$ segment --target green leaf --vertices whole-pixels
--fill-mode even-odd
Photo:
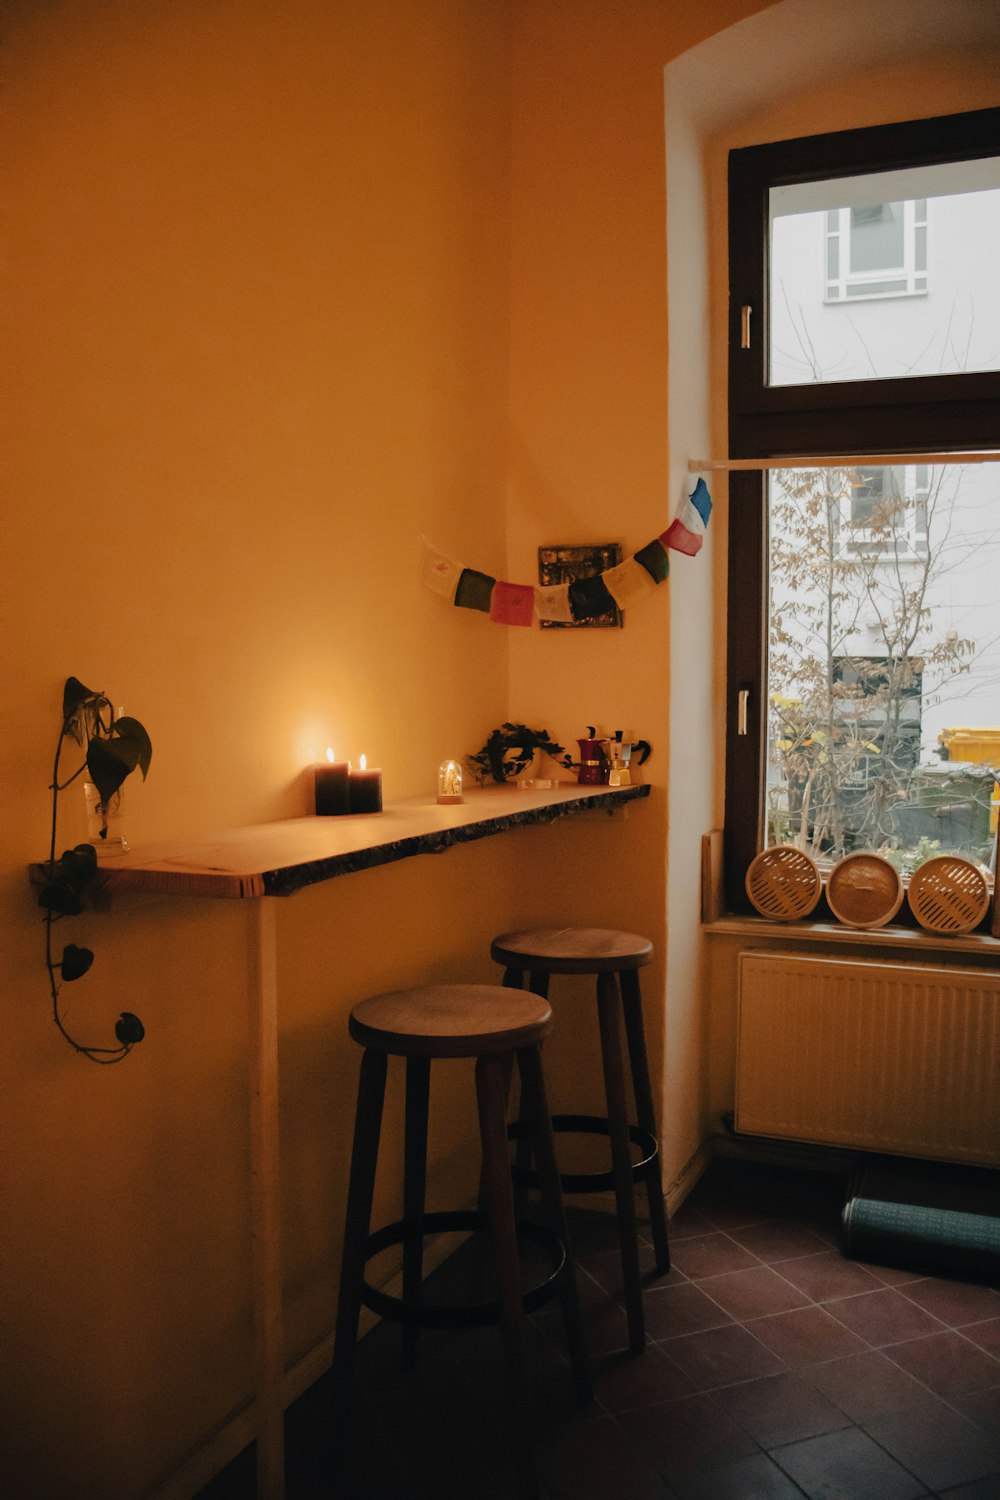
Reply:
[[[138,1017],[130,1012],[122,1012],[118,1021],[115,1026],[115,1036],[124,1045],[132,1045],[143,1040],[145,1033],[144,1026]]]
[[[94,960],[94,955],[91,950],[72,944],[68,944],[64,948],[60,965],[63,980],[69,982],[78,979],[88,972]]]
[[[105,806],[138,763],[142,746],[131,739],[116,738],[106,739],[91,739],[87,752],[87,764],[91,779],[98,790],[101,801]]]
[[[139,721],[129,716],[123,716],[115,721],[112,727],[114,736],[135,744],[138,748],[138,758],[137,763],[144,780],[148,774],[152,753],[152,746],[148,733]]]

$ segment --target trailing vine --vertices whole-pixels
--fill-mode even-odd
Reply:
[[[97,873],[97,850],[93,843],[80,843],[56,857],[58,797],[86,771],[98,792],[102,839],[107,837],[109,805],[129,774],[138,767],[145,780],[153,751],[147,732],[139,721],[123,715],[115,719],[109,697],[89,689],[73,676],[64,685],[61,727],[55,751],[51,785],[52,799],[49,854],[43,869],[44,882],[38,899],[44,913],[46,963],[55,1025],[73,1049],[97,1064],[120,1062],[145,1035],[143,1024],[133,1012],[123,1011],[115,1025],[116,1047],[84,1045],[70,1034],[60,1013],[59,998],[63,985],[81,979],[91,968],[95,957],[91,949],[71,943],[66,944],[56,959],[52,932],[57,923],[84,910],[84,892]],[[86,748],[83,763],[60,783],[61,759],[67,738]]]
[[[574,763],[562,746],[551,739],[547,730],[535,730],[523,725],[507,722],[493,731],[477,754],[466,756],[466,764],[479,784],[491,779],[498,784],[503,784],[523,771],[532,761],[536,750],[543,751],[565,768],[570,768]]]

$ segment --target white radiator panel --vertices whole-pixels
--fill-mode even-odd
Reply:
[[[929,965],[858,962],[753,951],[740,954],[735,1125],[739,1132],[890,1153],[1000,1166],[1000,973]]]

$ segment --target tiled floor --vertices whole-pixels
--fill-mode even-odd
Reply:
[[[572,1222],[595,1379],[595,1398],[583,1408],[574,1405],[557,1312],[546,1307],[531,1319],[529,1349],[538,1428],[537,1449],[547,1500],[1000,1500],[1000,1294],[989,1287],[843,1260],[835,1244],[844,1191],[842,1179],[718,1161],[670,1224],[674,1269],[647,1282],[648,1349],[639,1357],[628,1357],[614,1225],[609,1214],[573,1210]],[[359,1347],[355,1438],[346,1473],[334,1487],[325,1422],[329,1390],[322,1380],[297,1403],[288,1416],[288,1500],[513,1500],[515,1489],[506,1447],[502,1377],[496,1329],[423,1335],[418,1372],[399,1370],[399,1328],[383,1323]],[[249,1451],[206,1489],[199,1500],[251,1500],[255,1489]],[[443,1279],[462,1271],[456,1255]]]

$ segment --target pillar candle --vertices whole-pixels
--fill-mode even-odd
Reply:
[[[317,815],[323,816],[347,814],[350,810],[349,781],[350,763],[335,761],[333,749],[327,749],[327,762],[318,763],[314,769],[315,793],[315,810]]]
[[[382,811],[382,769],[367,769],[365,755],[360,756],[360,766],[358,770],[351,769],[349,779],[349,789],[350,811],[354,813],[377,813]]]

